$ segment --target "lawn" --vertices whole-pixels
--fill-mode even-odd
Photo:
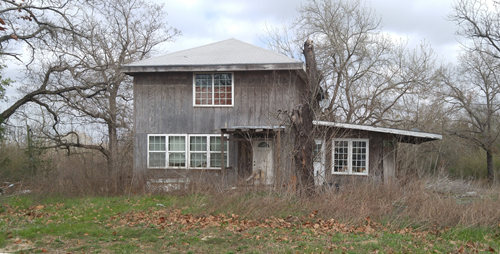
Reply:
[[[234,213],[228,205],[218,211],[206,208],[213,205],[205,195],[174,195],[118,197],[58,198],[46,198],[23,196],[0,198],[0,253],[5,252],[40,253],[40,252],[89,253],[242,253],[313,253],[329,252],[350,253],[410,253],[489,252],[498,253],[500,249],[500,224],[485,228],[471,227],[438,228],[410,226],[394,226],[371,220],[368,216],[362,223],[350,223],[323,217],[317,211],[293,210],[284,215],[282,210],[273,215],[256,217]],[[241,207],[233,211],[241,211]]]

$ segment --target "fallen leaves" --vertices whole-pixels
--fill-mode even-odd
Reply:
[[[178,209],[166,209],[150,209],[146,211],[137,211],[111,217],[111,220],[117,221],[119,225],[133,227],[141,225],[145,227],[155,227],[161,229],[174,226],[180,226],[183,230],[187,230],[211,227],[219,227],[232,232],[240,232],[255,228],[282,229],[289,229],[293,228],[300,229],[309,229],[315,234],[348,233],[359,233],[372,234],[382,230],[387,231],[389,230],[374,222],[368,217],[363,225],[354,226],[341,223],[333,219],[324,220],[316,217],[319,211],[314,211],[307,216],[302,218],[291,216],[284,218],[269,217],[263,220],[256,220],[244,219],[235,214],[227,215],[222,214],[203,216],[197,216],[190,214],[184,214]],[[412,229],[407,229],[401,233],[413,233]]]

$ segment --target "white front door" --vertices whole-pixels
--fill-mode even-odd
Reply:
[[[253,174],[255,181],[255,183],[259,184],[273,184],[273,180],[274,175],[273,168],[273,156],[272,151],[273,151],[271,142],[267,140],[252,141],[253,157]]]
[[[325,182],[325,157],[324,144],[323,140],[319,139],[315,139],[315,145],[313,151],[313,157],[314,177],[315,185],[323,185]]]

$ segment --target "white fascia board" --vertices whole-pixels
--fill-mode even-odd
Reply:
[[[404,130],[389,128],[378,127],[372,126],[352,124],[321,121],[314,120],[313,123],[314,125],[332,127],[342,128],[376,132],[407,136],[415,137],[420,138],[425,138],[438,140],[442,140],[442,135],[438,134],[422,132]]]

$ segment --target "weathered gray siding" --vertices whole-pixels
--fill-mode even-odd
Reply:
[[[144,171],[147,167],[147,134],[207,134],[220,133],[220,128],[235,126],[248,126],[277,125],[281,123],[278,117],[278,112],[292,109],[300,100],[300,95],[305,87],[304,83],[299,77],[295,71],[248,71],[244,72],[233,72],[234,78],[234,107],[193,107],[193,72],[155,73],[142,73],[134,76],[134,123],[135,131],[134,168],[135,172]],[[231,141],[229,150],[230,154],[230,167],[236,164],[237,144]],[[183,174],[182,170],[174,170],[171,174]]]
[[[325,155],[325,161],[326,177],[327,183],[334,185],[339,184],[341,185],[347,182],[364,180],[365,179],[383,181],[384,179],[384,160],[387,160],[386,164],[394,162],[394,158],[386,155],[393,153],[397,146],[387,147],[384,150],[384,141],[388,143],[395,144],[394,137],[389,134],[378,133],[366,131],[352,130],[333,128],[328,130],[323,130],[327,132]],[[365,139],[369,139],[369,156],[368,175],[366,176],[352,175],[346,175],[332,174],[332,140],[336,138],[344,138]],[[387,177],[391,177],[395,175],[385,176]]]

